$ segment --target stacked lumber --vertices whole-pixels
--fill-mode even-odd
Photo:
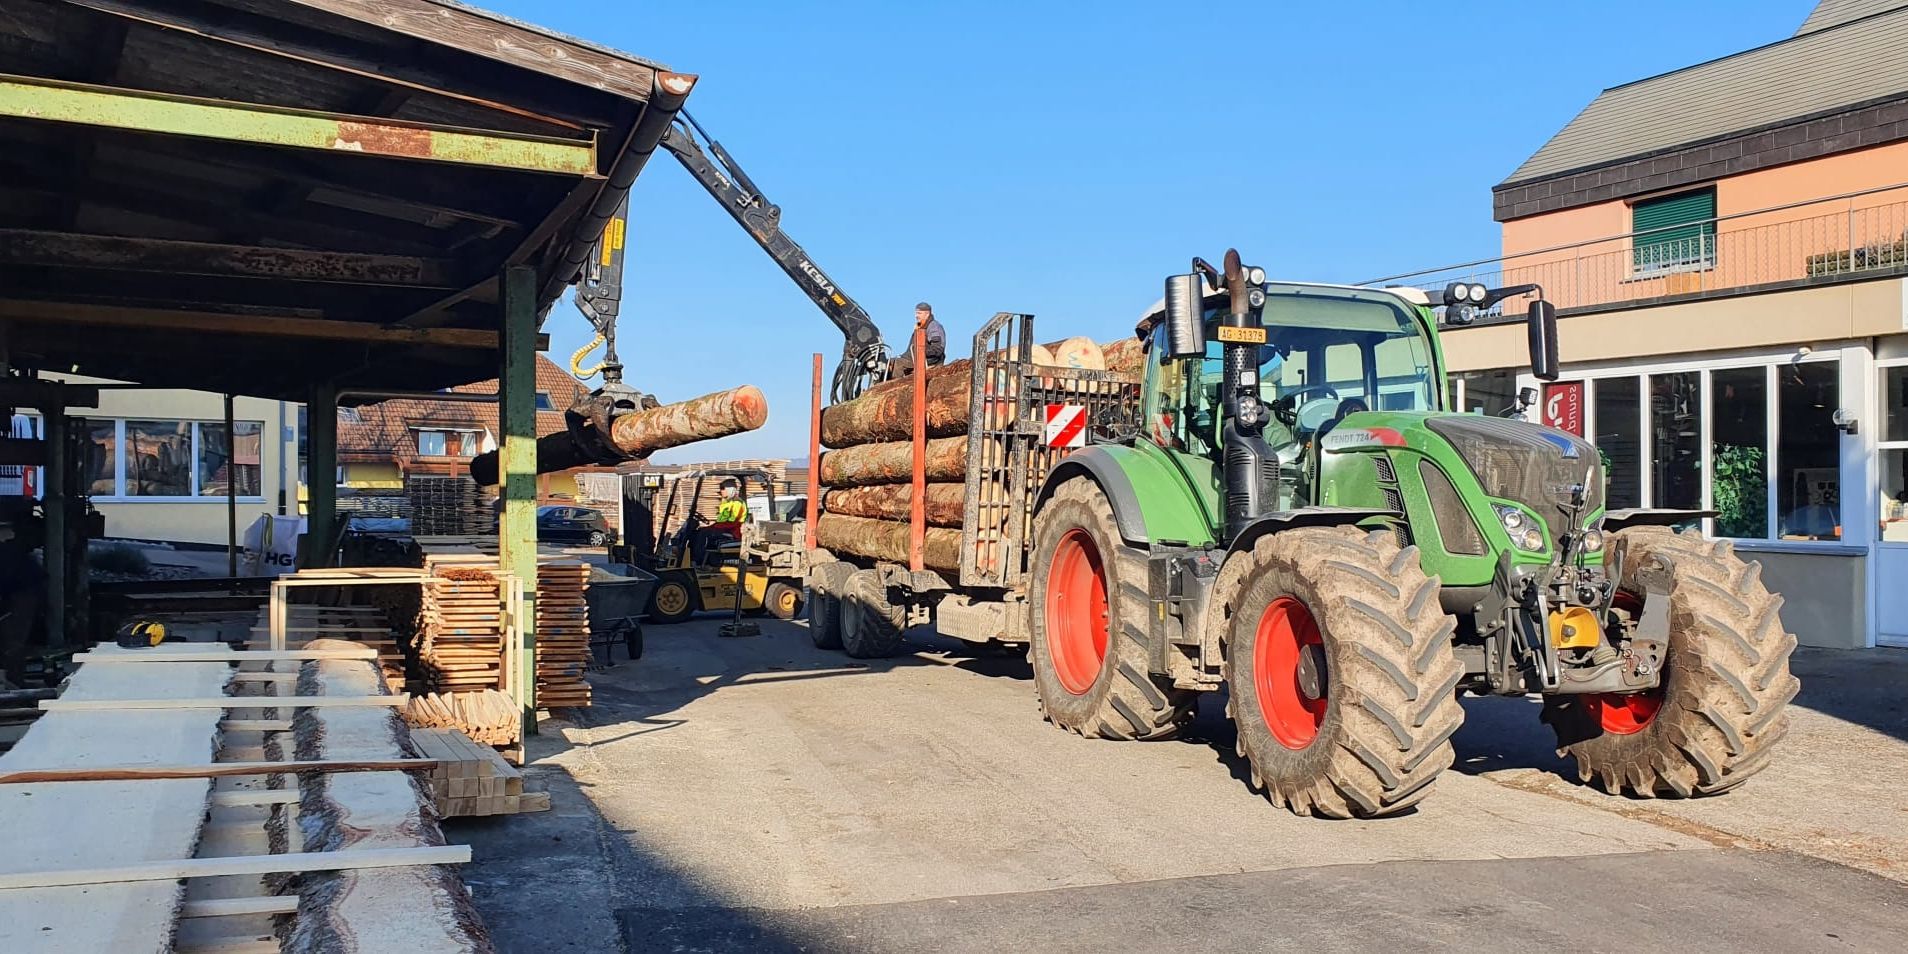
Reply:
[[[522,773],[512,766],[494,750],[478,743],[456,729],[412,729],[411,740],[422,756],[440,761],[427,778],[439,818],[481,816],[550,810],[548,792],[525,792]]]
[[[520,737],[522,715],[517,705],[506,693],[491,689],[481,691],[438,694],[426,693],[413,696],[401,712],[405,722],[416,730],[435,729],[454,730],[475,741],[492,746],[514,745]]]
[[[503,609],[505,595],[500,581],[492,571],[472,566],[449,566],[433,571],[432,578],[421,585],[421,605],[415,650],[424,687],[437,692],[467,692],[505,686],[503,659],[506,630]]]
[[[590,566],[579,560],[539,562],[535,598],[535,700],[542,707],[585,707],[591,705],[591,689],[583,677],[589,662],[590,632],[585,594],[590,576]]]
[[[497,518],[478,484],[468,476],[411,475],[406,478],[405,485],[410,506],[413,534],[419,535],[495,533]]]
[[[819,482],[825,488],[816,533],[817,544],[835,552],[905,563],[909,549],[908,521],[914,497],[912,487],[914,378],[903,376],[870,388],[856,399],[822,409],[821,442],[830,450],[821,456]],[[975,371],[970,360],[959,360],[925,372],[926,485],[923,500],[927,529],[924,562],[929,569],[958,570],[964,514]],[[1104,370],[1108,365],[1104,350],[1090,339],[1077,337],[1032,348],[1032,362],[1038,366]],[[1017,381],[985,381],[982,400],[989,425],[1005,425],[1013,411]],[[1121,362],[1131,362],[1127,346],[1119,345]]]

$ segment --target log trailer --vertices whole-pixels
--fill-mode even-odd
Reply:
[[[1434,307],[1463,311],[1526,294],[1534,375],[1557,377],[1556,316],[1540,289],[1451,285],[1436,306],[1422,291],[1272,282],[1228,252],[1223,272],[1196,259],[1193,273],[1175,276],[1137,329],[1147,348],[1142,376],[1033,366],[1031,316],[999,314],[974,338],[964,504],[957,571],[815,549],[808,574],[813,639],[863,657],[898,651],[904,627],[925,623],[961,639],[1026,645],[1041,708],[1050,722],[1079,734],[1111,739],[1168,738],[1189,721],[1199,693],[1224,690],[1254,787],[1298,815],[1374,817],[1400,813],[1423,799],[1452,759],[1462,693],[1542,697],[1543,715],[1586,783],[1640,797],[1686,797],[1726,792],[1763,768],[1788,725],[1786,706],[1800,687],[1787,666],[1794,644],[1754,563],[1690,530],[1705,513],[1604,508],[1604,476],[1596,448],[1576,435],[1518,420],[1452,412]],[[1053,405],[1086,414],[1092,439],[1081,449],[1048,446],[1043,424]]]

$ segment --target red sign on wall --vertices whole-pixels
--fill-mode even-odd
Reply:
[[[1541,423],[1580,436],[1584,433],[1584,414],[1583,410],[1584,382],[1562,382],[1545,384],[1541,409]]]

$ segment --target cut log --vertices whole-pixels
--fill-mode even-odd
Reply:
[[[912,465],[912,445],[911,440],[858,445],[828,452],[821,457],[820,483],[832,487],[851,487],[903,482],[910,480]],[[930,440],[927,444],[925,459],[926,479],[930,482],[960,481],[964,479],[967,464],[968,437],[957,436]]]
[[[848,516],[905,522],[910,519],[913,490],[911,484],[898,483],[829,490],[822,503],[828,513]],[[963,520],[965,485],[961,483],[929,483],[923,498],[926,522],[931,527],[960,528]]]
[[[824,512],[817,522],[817,545],[833,551],[904,564],[908,563],[910,527],[906,522],[871,519]],[[946,571],[958,571],[962,533],[958,530],[932,527],[926,530],[923,563],[929,568]]]
[[[1052,366],[1085,370],[1106,370],[1106,362],[1100,346],[1089,338],[1083,337],[1073,337],[1049,346]]]
[[[912,378],[882,384],[854,400],[823,408],[821,440],[824,445],[833,448],[887,441],[907,441],[912,439]],[[961,361],[927,371],[926,417],[928,437],[949,437],[966,433],[972,380],[968,362]]]
[[[757,386],[748,385],[646,410],[632,412],[615,419],[608,440],[628,460],[640,460],[659,450],[755,430],[766,422],[768,411],[766,399]],[[587,465],[613,463],[595,459],[585,448],[579,447],[566,430],[540,438],[537,443],[537,473],[550,473]],[[488,486],[498,484],[499,465],[497,451],[473,457],[469,466],[470,476],[479,484]]]
[[[1126,337],[1101,345],[1106,370],[1137,374],[1143,370],[1145,363],[1145,353],[1144,344],[1138,337]]]

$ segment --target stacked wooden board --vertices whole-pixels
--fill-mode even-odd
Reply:
[[[455,729],[413,728],[411,740],[423,757],[440,760],[428,778],[438,817],[443,818],[495,815],[549,810],[550,804],[548,792],[525,792],[522,774],[489,747],[478,743]]]
[[[536,702],[543,707],[582,707],[591,705],[591,690],[584,677],[589,661],[589,620],[585,593],[590,576],[590,566],[580,560],[539,561],[535,598]]]
[[[506,686],[503,661],[506,632],[503,586],[494,571],[474,566],[449,566],[434,570],[432,578],[423,584],[416,648],[421,677],[425,687],[434,692],[470,692]]]
[[[402,712],[405,721],[418,730],[429,729],[460,730],[469,738],[489,746],[511,746],[520,739],[522,717],[519,705],[505,693],[491,689],[472,692],[426,693],[413,696]]]
[[[478,484],[467,476],[412,475],[406,478],[406,494],[409,499],[413,533],[418,535],[495,533],[496,516]]]

